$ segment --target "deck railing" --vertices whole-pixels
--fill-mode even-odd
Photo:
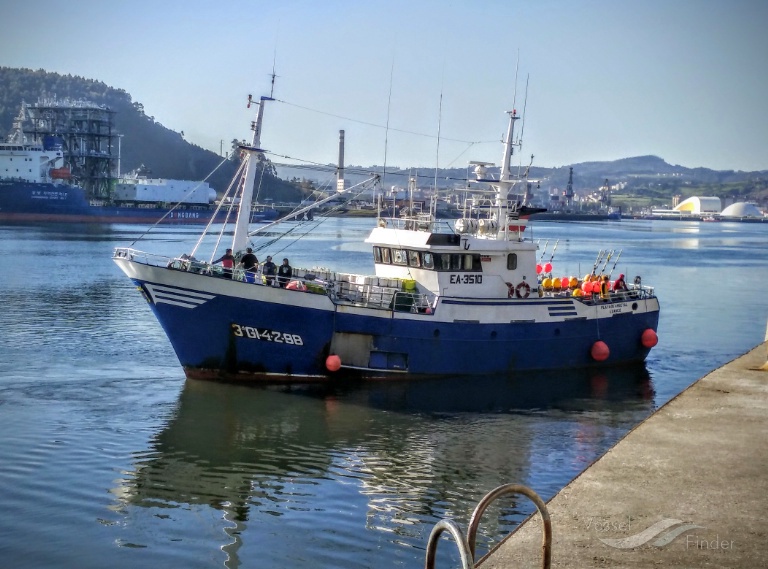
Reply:
[[[325,269],[316,269],[294,268],[292,276],[283,284],[285,290],[327,295],[335,304],[426,314],[433,314],[434,298],[420,292],[403,290],[403,282],[398,279],[336,272]],[[219,265],[215,265],[184,256],[175,258],[153,254],[129,248],[116,248],[113,257],[117,259],[124,258],[138,263],[219,278],[228,278],[231,274],[231,280],[250,284],[267,285],[269,279],[275,287],[280,286],[276,274],[270,277],[264,276],[262,265],[252,272],[240,268],[226,269]]]

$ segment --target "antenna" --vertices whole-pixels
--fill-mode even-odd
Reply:
[[[523,108],[521,128],[520,135],[518,143],[521,148],[522,145],[526,115],[527,102],[529,82],[530,74],[528,74],[526,80],[525,95]]]
[[[393,82],[394,60],[394,55],[393,55],[391,67],[390,78],[389,93],[388,98],[387,117],[385,135],[384,162],[383,166],[382,181],[382,188],[385,181],[387,161],[388,139],[391,104],[392,86]]]
[[[277,41],[277,28],[276,30],[275,45],[274,49],[273,58],[273,67],[271,77],[271,83],[270,98],[274,97],[273,96],[274,90],[274,86],[276,75],[275,71],[276,69],[276,63]]]
[[[276,52],[273,61],[273,69],[271,75],[271,83],[270,94],[270,98],[273,98],[274,91],[275,79],[277,76],[275,72],[276,56]]]
[[[434,188],[436,194],[438,190],[437,182],[439,163],[439,153],[440,139],[441,127],[442,105],[443,98],[442,85],[441,90],[439,102],[439,107],[438,128],[437,133],[436,156],[436,160],[434,180]]]
[[[513,109],[516,108],[516,102],[517,88],[518,82],[519,60],[519,48],[518,48],[516,65],[515,74],[515,81],[514,85],[515,85],[513,97]]]

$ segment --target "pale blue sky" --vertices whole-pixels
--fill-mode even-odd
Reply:
[[[462,166],[469,160],[500,161],[499,141],[506,127],[506,110],[512,109],[517,56],[520,60],[516,107],[522,111],[526,78],[530,76],[522,156],[536,155],[534,165],[549,166],[654,154],[674,164],[738,170],[768,169],[768,0],[482,0],[472,1],[404,0],[304,0],[254,1],[146,0],[1,2],[0,16],[0,65],[38,69],[85,76],[125,90],[163,125],[186,134],[188,140],[218,152],[221,139],[248,138],[252,112],[245,109],[246,96],[267,94],[274,57],[278,76],[274,97],[291,104],[273,103],[267,110],[261,146],[276,153],[323,163],[336,162],[339,129],[346,129],[346,164],[383,164],[385,130],[306,110],[302,107],[378,125],[386,124],[391,86],[387,165],[434,167],[438,153],[436,134],[440,123],[439,166]],[[408,135],[395,129],[418,132],[429,136]],[[472,145],[447,139],[485,142]]]

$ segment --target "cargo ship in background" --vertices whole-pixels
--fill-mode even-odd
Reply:
[[[7,142],[0,142],[0,222],[137,223],[194,224],[226,221],[227,216],[237,216],[236,207],[228,203],[217,203],[215,190],[206,182],[152,178],[141,172],[119,179],[119,156],[114,155],[114,141],[118,136],[113,127],[113,111],[105,106],[83,101],[61,100],[42,100],[30,106],[23,103]],[[278,211],[271,208],[256,207],[251,221],[268,221],[278,218]]]

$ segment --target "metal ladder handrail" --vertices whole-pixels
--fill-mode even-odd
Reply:
[[[461,557],[462,565],[462,569],[472,569],[475,567],[472,555],[463,533],[457,523],[449,519],[445,519],[439,521],[433,528],[428,539],[425,565],[425,569],[434,569],[438,541],[441,534],[445,531],[450,532],[456,543]]]
[[[542,518],[543,523],[542,554],[542,569],[549,569],[551,564],[552,542],[552,531],[551,520],[545,504],[536,492],[525,486],[517,484],[505,484],[491,491],[479,502],[470,518],[467,533],[467,542],[473,563],[475,556],[476,536],[481,516],[492,502],[503,495],[512,494],[521,494],[529,498],[536,506]]]

